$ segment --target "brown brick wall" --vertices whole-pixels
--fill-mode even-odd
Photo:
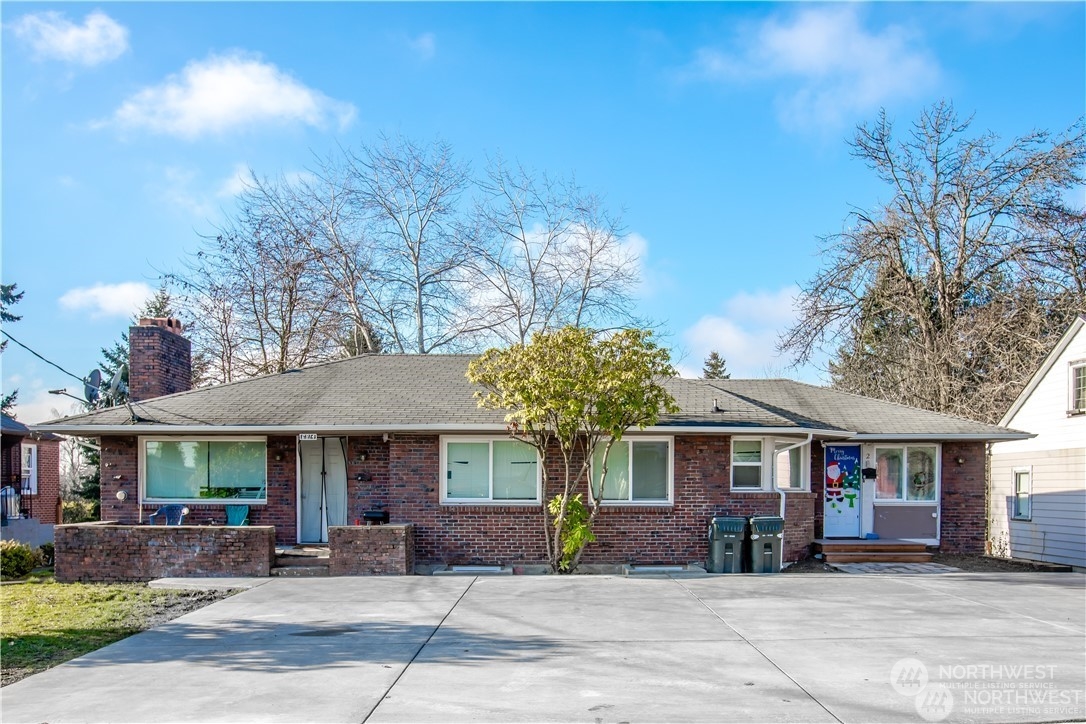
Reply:
[[[379,435],[349,437],[348,448],[348,524],[361,520],[365,510],[387,508],[393,523],[414,523],[416,556],[418,564],[519,564],[545,561],[544,524],[541,506],[440,505],[439,436],[394,433],[386,444]],[[718,436],[680,436],[675,438],[674,506],[604,507],[595,527],[598,540],[585,551],[584,563],[676,564],[704,561],[708,554],[706,532],[710,518],[717,515],[778,515],[781,502],[777,492],[730,493],[730,439]],[[286,436],[268,438],[268,505],[251,505],[251,524],[275,526],[277,543],[287,546],[296,542],[296,439]],[[135,437],[103,437],[102,518],[132,525],[140,520],[136,500],[137,446]],[[817,494],[789,493],[784,561],[805,559],[814,531]],[[188,524],[221,524],[226,521],[222,502],[189,505]],[[558,457],[550,455],[551,496],[561,480]],[[130,493],[128,501],[118,501],[114,495],[121,486]],[[145,504],[143,520],[157,507]]]
[[[824,534],[824,506],[825,502],[824,495],[825,486],[824,453],[823,445],[817,439],[811,442],[811,492],[813,499],[813,539],[822,538]]]
[[[23,438],[5,435],[0,450],[0,487],[12,487],[19,488],[21,477],[20,443]]]
[[[0,487],[11,486],[20,492],[22,463],[21,456],[21,446],[23,442],[36,445],[38,449],[37,494],[22,496],[21,503],[22,509],[30,511],[31,516],[43,524],[55,524],[57,520],[57,504],[60,493],[60,472],[59,468],[60,440],[40,440],[34,436],[28,437],[5,436],[2,452],[2,469]]]
[[[942,446],[941,491],[940,550],[949,553],[983,553],[985,536],[985,492],[986,488],[985,459],[985,442],[944,442]],[[823,535],[823,510],[824,474],[822,470],[823,454],[822,446],[816,442],[812,449],[812,492],[814,496],[814,528],[817,538]],[[959,465],[956,461],[960,456],[965,462]]]
[[[815,505],[817,496],[813,493],[803,492],[786,493],[786,505],[783,554],[781,559],[785,562],[795,562],[808,558],[811,553],[811,544],[815,537]]]
[[[112,436],[100,438],[101,519],[126,524],[133,524],[139,522],[138,497],[138,452],[136,436]],[[122,490],[129,496],[123,501],[117,500],[116,493]]]
[[[296,448],[293,436],[268,437],[268,471],[267,504],[250,504],[249,524],[256,526],[274,526],[277,540],[282,544],[296,543]],[[141,522],[138,499],[138,442],[135,436],[111,436],[101,438],[101,518],[124,524],[137,524]],[[195,525],[225,525],[225,505],[238,503],[218,501],[205,504],[186,504],[190,511],[184,522]],[[159,508],[157,504],[144,503],[142,514],[142,522]],[[116,491],[124,489],[128,495],[127,501],[118,501]]]
[[[37,494],[31,497],[29,506],[32,511],[33,517],[43,524],[57,524],[57,504],[60,497],[60,470],[59,466],[60,440],[41,440],[32,442],[38,446],[38,469]],[[28,505],[24,500],[24,506]]]
[[[780,500],[776,493],[730,493],[730,440],[719,436],[682,436],[675,439],[674,506],[605,507],[595,525],[597,541],[585,550],[584,563],[676,564],[704,561],[707,556],[707,531],[709,520],[716,515],[778,515]],[[394,435],[390,443],[387,506],[394,521],[416,523],[416,556],[419,564],[505,564],[538,562],[546,560],[542,511],[539,506],[444,506],[440,505],[439,437],[427,435]],[[810,495],[800,495],[792,506],[803,519],[790,526],[786,540],[786,561],[805,557],[812,537],[813,505]],[[560,471],[553,455],[549,473],[553,479],[549,497],[557,491]]]
[[[986,506],[986,450],[984,442],[947,442],[942,445],[942,498],[940,552],[980,554],[985,552]],[[964,460],[962,464],[957,463],[958,458]]]
[[[58,525],[55,529],[55,575],[59,583],[145,581],[163,577],[209,576],[269,576],[274,556],[274,529],[268,527],[136,526],[101,523]]]
[[[328,530],[330,559],[330,576],[365,575],[411,575],[414,571],[414,525],[351,526],[330,526]]]
[[[192,385],[191,358],[191,342],[181,334],[180,324],[176,320],[154,319],[141,319],[139,324],[129,328],[129,394],[132,401],[139,401],[189,390]],[[166,327],[168,323],[176,326]]]

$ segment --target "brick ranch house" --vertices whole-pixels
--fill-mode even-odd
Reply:
[[[542,491],[535,452],[506,436],[502,412],[479,409],[465,374],[470,355],[366,355],[235,383],[190,390],[190,347],[175,320],[144,319],[130,330],[130,405],[48,422],[37,429],[98,439],[102,449],[102,519],[137,525],[162,504],[183,503],[191,510],[185,524],[224,525],[226,504],[248,503],[252,526],[273,526],[276,545],[327,542],[329,526],[358,525],[367,510],[386,510],[393,523],[414,524],[414,558],[418,565],[511,565],[545,561],[540,506],[555,491]],[[585,563],[684,564],[707,560],[707,523],[716,515],[784,515],[784,562],[804,559],[818,539],[905,539],[952,552],[985,552],[985,443],[1025,438],[1029,434],[781,379],[745,380],[672,379],[666,383],[682,410],[648,429],[631,431],[611,453],[605,507],[595,528],[599,539],[586,550]]]

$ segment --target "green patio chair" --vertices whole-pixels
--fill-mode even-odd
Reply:
[[[226,517],[226,525],[231,526],[243,526],[248,524],[248,519],[250,507],[247,505],[225,505]]]

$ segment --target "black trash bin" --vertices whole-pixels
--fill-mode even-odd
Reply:
[[[784,519],[778,516],[760,516],[750,518],[749,570],[753,573],[778,573],[781,569]]]
[[[709,557],[706,570],[711,573],[742,573],[742,551],[747,521],[744,517],[713,517],[708,530],[709,541]]]

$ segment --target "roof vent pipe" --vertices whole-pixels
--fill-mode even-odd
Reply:
[[[718,404],[718,398],[713,398],[712,411],[714,413],[718,413],[723,411]]]

